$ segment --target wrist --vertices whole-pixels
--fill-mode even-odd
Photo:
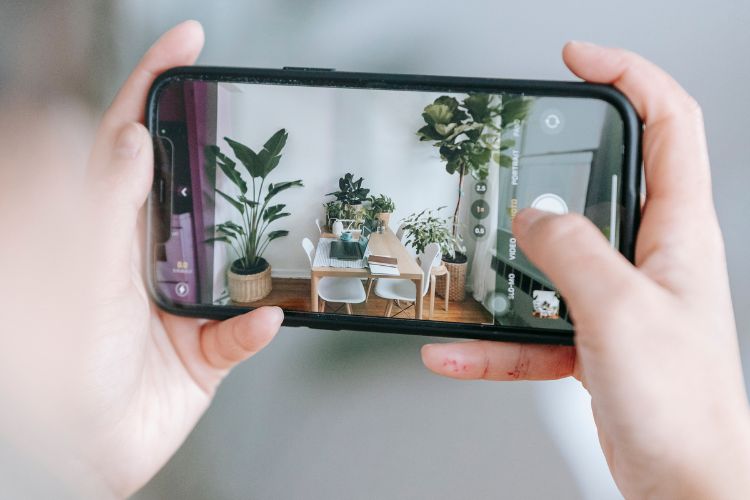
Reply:
[[[667,498],[694,498],[741,499],[750,498],[750,424],[750,414],[746,410],[743,415],[729,419],[721,418],[723,425],[713,430],[706,430],[704,436],[703,445],[692,449],[683,456],[675,470],[676,476],[664,482],[668,490]]]

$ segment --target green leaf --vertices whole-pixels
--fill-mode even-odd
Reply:
[[[221,196],[235,208],[237,209],[237,211],[244,215],[244,208],[245,208],[244,204],[237,201],[233,198],[227,194],[216,188],[216,192]]]
[[[288,138],[288,134],[285,129],[282,128],[273,135],[264,145],[264,150],[266,150],[271,157],[278,156],[284,147]]]
[[[429,125],[446,124],[451,122],[453,115],[453,111],[448,105],[442,104],[430,104],[425,107],[422,115],[424,119]]]
[[[463,104],[474,121],[479,122],[485,122],[491,118],[489,109],[490,99],[490,95],[485,93],[477,93],[470,95],[463,100]]]
[[[269,232],[267,236],[269,241],[272,241],[279,238],[287,236],[290,232],[287,230],[275,230],[277,231],[273,231]]]
[[[505,139],[501,141],[500,145],[500,149],[503,150],[511,148],[516,145],[516,141],[513,139]]]
[[[444,124],[439,123],[434,125],[434,128],[437,133],[444,137],[450,135],[456,127],[456,123],[452,123]]]
[[[225,141],[229,144],[238,160],[243,164],[250,175],[254,178],[263,177],[263,170],[262,165],[258,158],[258,155],[251,149],[247,146],[243,144],[226,137],[225,136]]]
[[[229,244],[232,242],[225,236],[220,236],[218,237],[214,237],[204,240],[204,243],[208,243],[221,242]]]
[[[514,96],[503,100],[503,107],[501,113],[501,118],[502,126],[505,127],[512,124],[517,120],[522,121],[525,119],[534,100],[519,96]]]
[[[285,207],[287,205],[283,204],[276,204],[278,205],[269,206],[264,210],[263,215],[263,220],[267,220],[271,217],[272,217],[276,214],[281,212]]]
[[[247,207],[252,208],[256,207],[260,204],[258,202],[247,198],[246,196],[242,195],[240,195],[239,200],[243,202]]]
[[[504,155],[500,155],[498,163],[501,167],[509,168],[512,167],[512,159],[510,156]]]
[[[226,176],[238,187],[243,194],[247,192],[247,186],[236,167],[236,163],[221,152],[218,146],[211,145],[206,147],[206,159],[210,164],[210,168],[214,168],[217,164]]]
[[[444,137],[438,133],[432,125],[426,125],[419,129],[417,133],[421,141],[429,141],[431,140],[440,141],[444,139]]]
[[[265,221],[266,219],[269,224],[279,219],[290,216],[292,214],[288,212],[279,212],[267,217],[266,217],[264,213],[264,219]]]
[[[302,180],[297,180],[293,181],[288,181],[282,182],[275,184],[268,184],[268,191],[265,197],[265,202],[267,202],[276,195],[281,192],[290,188],[295,187],[302,187],[303,185]]]
[[[228,221],[216,227],[224,227],[229,228],[234,231],[238,234],[243,235],[245,235],[245,231],[243,227],[237,224],[232,221]]]

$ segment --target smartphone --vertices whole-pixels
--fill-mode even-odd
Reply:
[[[148,206],[147,260],[149,293],[161,308],[179,315],[223,319],[271,304],[285,310],[285,324],[332,330],[354,330],[559,344],[572,344],[574,324],[554,284],[523,255],[511,231],[513,217],[526,206],[557,213],[580,212],[594,223],[613,247],[632,260],[639,217],[641,123],[627,98],[610,86],[582,83],[341,72],[309,68],[259,69],[182,67],[159,76],[148,95],[147,122],[155,144],[154,183]]]

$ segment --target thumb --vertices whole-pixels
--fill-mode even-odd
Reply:
[[[529,208],[518,213],[513,222],[513,231],[524,254],[544,273],[550,278],[564,298],[577,324],[584,322],[589,324],[599,318],[604,319],[603,306],[612,302],[613,294],[626,293],[643,278],[622,255],[613,249],[599,229],[586,218],[578,214],[556,215]]]
[[[100,248],[108,263],[107,268],[112,269],[112,280],[123,276],[122,270],[127,268],[132,264],[133,246],[137,239],[137,224],[139,213],[145,202],[150,190],[153,174],[153,151],[150,135],[142,124],[131,122],[122,126],[113,141],[103,134],[99,134],[99,141],[105,141],[110,144],[96,144],[95,149],[98,154],[93,155],[92,162],[88,169],[89,185],[94,206],[92,210]]]

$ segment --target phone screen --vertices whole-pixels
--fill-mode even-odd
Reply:
[[[157,94],[153,130],[157,145],[156,192],[162,205],[162,225],[152,224],[153,287],[165,303],[181,306],[279,306],[287,311],[368,318],[572,330],[571,318],[553,283],[522,254],[511,231],[513,218],[522,208],[533,207],[556,213],[581,213],[593,221],[614,248],[619,247],[624,159],[624,120],[612,104],[597,98],[538,96],[532,94],[348,88],[277,83],[238,83],[181,78],[168,81]]]

